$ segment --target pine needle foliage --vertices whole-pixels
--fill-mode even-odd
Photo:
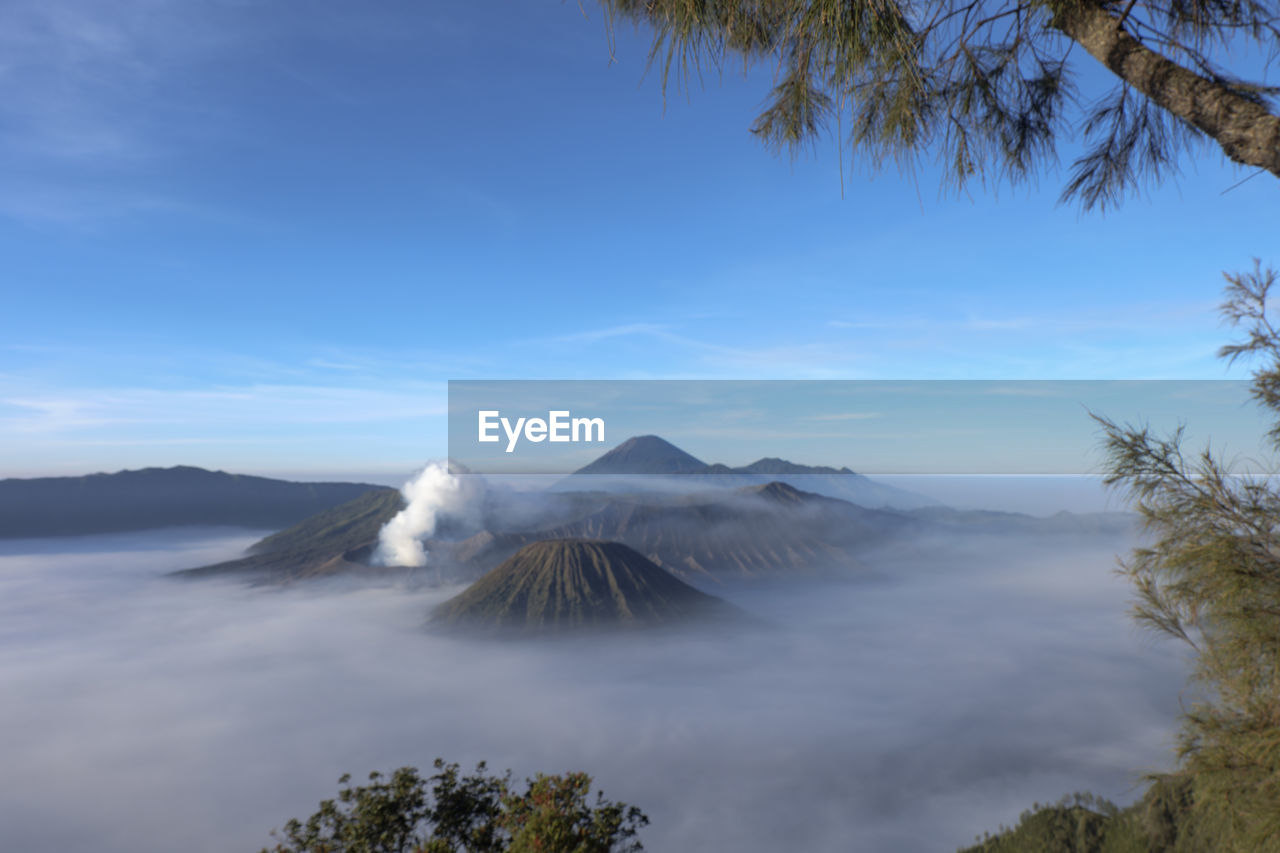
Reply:
[[[1087,793],[1078,793],[1065,797],[1056,804],[1035,804],[1023,813],[1014,827],[1001,827],[995,835],[987,833],[977,838],[976,843],[960,853],[1205,853],[1222,849],[1220,838],[1201,825],[1195,824],[1190,817],[1192,800],[1189,783],[1184,777],[1160,776],[1154,778],[1149,788],[1138,802],[1122,810],[1103,798]]]
[[[1152,534],[1153,544],[1136,550],[1121,566],[1136,590],[1135,616],[1145,626],[1184,642],[1191,651],[1199,698],[1186,710],[1180,737],[1178,776],[1188,784],[1191,818],[1202,838],[1215,838],[1212,849],[1227,851],[1280,851],[1280,493],[1273,472],[1235,473],[1208,450],[1192,455],[1184,454],[1182,429],[1161,438],[1144,426],[1122,425],[1097,417],[1105,433],[1109,484],[1127,491]],[[1268,314],[1267,296],[1278,275],[1256,262],[1253,271],[1228,277],[1223,316],[1248,332],[1244,341],[1222,348],[1225,358],[1258,357],[1263,363],[1253,376],[1254,399],[1278,415],[1269,437],[1280,451],[1280,339]]]
[[[1263,80],[1243,80],[1222,64],[1250,52],[1271,58],[1280,50],[1280,9],[1275,0],[603,0],[611,30],[619,19],[647,26],[653,35],[649,66],[659,69],[663,87],[688,88],[709,67],[721,70],[732,62],[773,65],[775,83],[751,129],[768,147],[793,154],[829,130],[843,136],[836,141],[876,169],[890,161],[909,168],[928,155],[942,164],[947,182],[960,189],[970,181],[1017,184],[1035,177],[1044,165],[1056,163],[1060,139],[1081,138],[1085,148],[1073,161],[1063,197],[1088,209],[1115,206],[1127,195],[1176,171],[1182,154],[1197,140],[1213,140],[1230,160],[1280,175],[1280,121],[1274,98],[1280,91]],[[1111,91],[1080,92],[1080,60],[1101,62],[1117,81]]]

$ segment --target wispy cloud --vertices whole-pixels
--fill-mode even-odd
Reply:
[[[630,370],[626,378],[751,378],[755,379],[852,378],[863,357],[861,351],[845,341],[815,341],[767,343],[756,346],[737,345],[694,336],[667,324],[649,323],[631,323],[561,335],[553,338],[527,341],[526,346],[569,343],[586,344],[620,341],[633,338],[649,339],[664,344],[660,357],[642,367]],[[680,365],[674,370],[669,366],[673,363]]]
[[[431,15],[400,16],[395,22],[384,11],[370,10],[364,14],[317,8],[304,15],[269,4],[229,3],[218,0],[10,0],[0,6],[0,153],[23,177],[23,185],[7,187],[0,214],[12,219],[59,224],[108,217],[146,215],[160,208],[185,212],[199,205],[162,182],[196,147],[224,137],[263,145],[260,123],[246,119],[247,104],[237,97],[237,78],[225,70],[258,62],[257,74],[271,74],[312,98],[358,104],[362,95],[338,84],[339,75],[319,76],[318,65],[299,66],[290,59],[302,44],[426,38],[439,30]]]
[[[1210,302],[1198,300],[1184,303],[1150,302],[1135,303],[1125,311],[1084,309],[1045,314],[1006,316],[980,314],[942,313],[935,316],[907,315],[828,319],[824,324],[827,328],[877,331],[924,331],[962,334],[968,332],[1025,332],[1037,335],[1113,331],[1127,332],[1148,330],[1154,327],[1167,328],[1170,323],[1202,323],[1204,318],[1214,313],[1216,307]]]
[[[1018,331],[1034,328],[1043,329],[1047,323],[1053,322],[1053,318],[1019,317],[1006,318],[971,316],[962,319],[941,317],[933,318],[907,316],[905,317],[856,320],[834,319],[826,321],[825,325],[830,328],[893,331],[944,330],[957,331]]]
[[[897,330],[914,330],[926,328],[935,325],[931,320],[919,317],[901,317],[889,319],[855,320],[833,319],[826,321],[825,325],[830,328],[845,329]]]
[[[807,420],[822,421],[850,421],[872,419],[883,417],[883,413],[879,412],[844,412],[810,416]]]
[[[65,388],[45,394],[31,393],[0,398],[0,432],[53,435],[93,428],[128,426],[132,429],[146,427],[192,427],[204,431],[213,426],[231,430],[260,430],[268,427],[371,423],[420,418],[440,418],[447,412],[443,382],[396,389],[299,385],[258,385],[173,390],[150,388]]]
[[[962,328],[974,331],[1020,331],[1043,326],[1043,320],[1029,317],[1001,318],[970,317],[962,324]]]
[[[11,130],[5,136],[9,148],[47,159],[83,160],[128,159],[148,153],[151,147],[141,131],[142,110],[160,76],[166,57],[180,56],[185,46],[175,45],[175,5],[148,0],[109,3],[79,2],[42,3],[19,0],[6,6],[0,31],[0,47],[6,59],[0,79],[1,110]]]
[[[672,333],[668,325],[651,323],[630,323],[555,336],[548,340],[557,343],[583,343],[620,338],[641,336],[656,337],[668,340],[681,340],[680,336]]]
[[[23,221],[57,225],[183,209],[185,203],[158,189],[152,175],[156,165],[171,156],[192,123],[193,99],[170,96],[174,81],[186,79],[186,72],[236,42],[207,0],[179,3],[164,0],[61,0],[55,4],[38,0],[11,0],[0,9],[0,151],[23,179],[10,184],[0,205],[0,216]],[[205,112],[212,107],[206,92]]]
[[[313,367],[325,370],[348,371],[358,371],[363,368],[358,364],[346,362],[340,362],[322,358],[308,359],[307,364]]]
[[[248,58],[315,97],[358,104],[367,94],[352,90],[317,65],[302,66],[289,58],[299,44],[401,43],[461,35],[445,11],[407,15],[372,9],[315,8],[304,15],[272,5],[208,0],[9,0],[0,6],[0,153],[25,160],[26,172],[47,172],[61,177],[60,186],[68,192],[77,186],[68,170],[88,170],[96,174],[148,167],[181,151],[194,137],[256,133],[253,124],[238,119],[244,106],[231,99],[233,89],[222,68]],[[29,211],[42,216],[41,204],[8,205],[4,211],[13,217]]]
[[[165,194],[125,187],[110,189],[89,187],[81,185],[51,185],[30,181],[14,185],[0,199],[0,216],[40,225],[67,226],[84,226],[134,216],[154,214],[194,215],[204,219],[221,215],[202,207],[178,200]]]

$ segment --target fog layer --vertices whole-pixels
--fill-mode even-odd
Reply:
[[[899,561],[889,555],[856,582],[729,585],[712,590],[776,626],[753,631],[526,644],[467,641],[423,632],[429,607],[460,591],[341,583],[267,590],[229,583],[173,581],[164,572],[233,557],[260,533],[189,531],[0,543],[0,849],[30,851],[253,851],[269,843],[268,831],[336,793],[338,776],[446,759],[513,769],[518,776],[583,769],[608,795],[643,807],[653,822],[641,836],[650,851],[950,851],[1031,804],[1084,788],[1127,802],[1137,795],[1140,772],[1167,767],[1184,668],[1174,649],[1141,636],[1125,615],[1127,588],[1112,573],[1119,542],[974,540],[938,559]]]

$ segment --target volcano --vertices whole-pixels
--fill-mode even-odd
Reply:
[[[459,595],[439,606],[431,616],[435,625],[524,634],[553,634],[579,630],[654,627],[732,616],[737,612],[730,605],[685,583],[622,543],[582,539],[555,539],[528,544]]]
[[[710,466],[657,435],[644,435],[630,438],[574,473],[596,475],[668,475],[705,473]]]
[[[265,538],[252,546],[244,557],[208,566],[174,572],[175,576],[194,578],[227,575],[244,575],[279,583],[331,575],[354,570],[366,573],[374,571],[367,563],[376,545],[380,529],[403,508],[403,500],[398,489],[382,488],[372,490],[354,500],[315,515],[289,528]]]

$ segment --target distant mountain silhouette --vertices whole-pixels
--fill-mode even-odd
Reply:
[[[836,500],[800,490],[789,484],[777,480],[759,485],[742,487],[738,490],[740,494],[765,500],[772,503],[788,507],[795,507],[802,506],[821,500]]]
[[[527,545],[454,598],[439,606],[430,617],[435,625],[526,634],[550,634],[587,629],[652,627],[688,623],[702,619],[730,616],[736,612],[731,606],[686,584],[630,548],[619,543],[576,539],[555,539]]]
[[[617,491],[651,491],[677,487],[676,483],[664,482],[670,478],[679,478],[686,486],[700,478],[731,488],[776,480],[785,481],[803,490],[838,498],[871,508],[886,507],[906,509],[940,505],[938,501],[919,494],[880,483],[844,467],[802,465],[774,457],[763,458],[745,466],[733,467],[718,463],[707,464],[658,436],[646,435],[631,438],[575,472],[557,487],[562,489],[599,488]],[[581,481],[576,478],[590,474]]]
[[[943,507],[930,507],[912,511],[910,515],[940,532],[958,531],[971,534],[992,533],[998,534],[1019,533],[1035,535],[1080,535],[1084,536],[1113,535],[1137,530],[1139,516],[1129,512],[1106,512],[1074,513],[1063,510],[1045,518],[1018,513],[986,510],[959,510]]]
[[[130,531],[188,525],[224,525],[267,529],[283,527],[382,487],[358,483],[306,483],[232,474],[187,466],[93,474],[88,476],[0,480],[0,538],[61,536]]]
[[[653,435],[644,435],[631,438],[606,453],[588,465],[574,472],[578,474],[614,475],[669,475],[705,473],[710,466],[663,439]]]
[[[788,475],[851,475],[855,473],[848,468],[844,467],[838,469],[827,466],[811,466],[794,463],[775,457],[767,457],[747,465],[731,470],[737,473],[756,474],[769,476]]]

